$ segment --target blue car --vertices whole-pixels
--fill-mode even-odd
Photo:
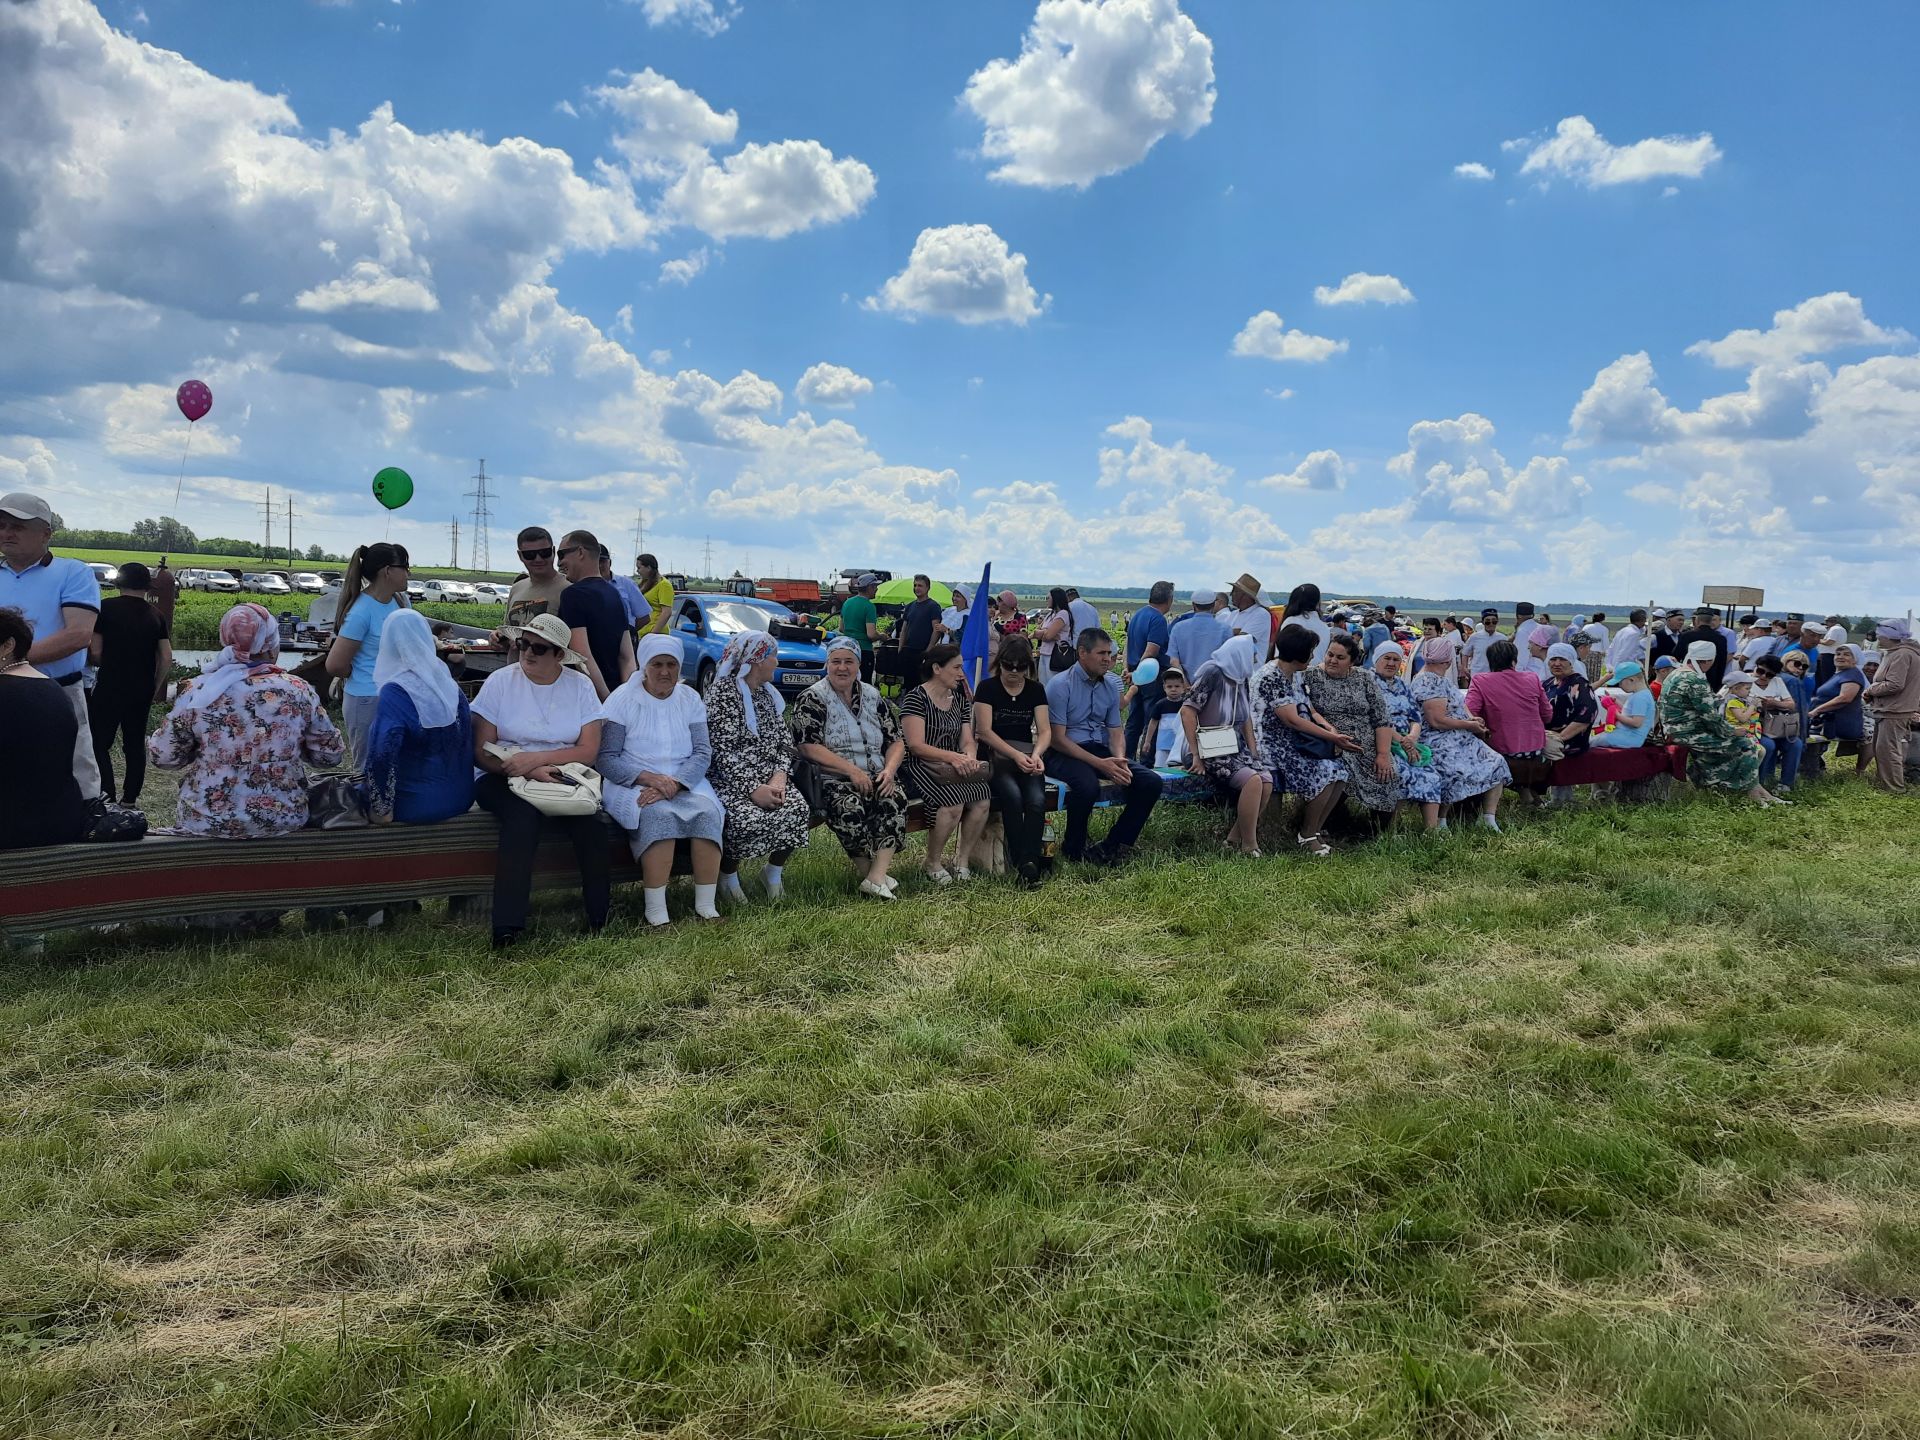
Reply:
[[[768,600],[715,593],[697,593],[676,597],[671,633],[680,640],[683,654],[683,678],[704,694],[716,672],[725,646],[731,637],[746,630],[773,631],[776,626],[799,628],[798,617],[787,606]],[[789,700],[825,676],[825,644],[776,633],[777,663],[773,684]]]

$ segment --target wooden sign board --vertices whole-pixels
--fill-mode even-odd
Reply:
[[[1702,592],[1702,604],[1736,607],[1757,608],[1764,603],[1764,589],[1757,587],[1723,586],[1704,586]]]

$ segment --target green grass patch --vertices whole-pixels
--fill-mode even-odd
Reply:
[[[788,903],[654,936],[625,892],[609,933],[587,938],[564,896],[542,903],[531,942],[504,959],[434,906],[388,930],[214,943],[155,930],[56,938],[42,957],[7,956],[0,1025],[0,1435],[46,1437],[1340,1436],[1352,1440],[1575,1436],[1803,1440],[1920,1436],[1920,962],[1904,903],[1919,876],[1911,805],[1831,780],[1766,816],[1702,796],[1647,810],[1514,811],[1507,835],[1401,836],[1321,862],[1222,858],[1208,812],[1167,809],[1124,874],[1067,873],[1038,893],[988,880],[862,907],[825,833],[788,870]]]

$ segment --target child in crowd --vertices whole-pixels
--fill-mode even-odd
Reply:
[[[1732,670],[1727,673],[1720,697],[1724,707],[1724,716],[1729,725],[1757,739],[1761,732],[1761,706],[1752,697],[1753,677],[1748,671]]]
[[[1163,697],[1150,714],[1144,742],[1149,764],[1155,768],[1163,768],[1179,764],[1181,757],[1174,755],[1176,751],[1184,752],[1184,732],[1177,716],[1189,688],[1188,679],[1182,670],[1171,666],[1162,672]],[[1171,717],[1171,723],[1162,726],[1162,717]]]

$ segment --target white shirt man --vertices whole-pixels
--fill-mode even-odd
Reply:
[[[1645,631],[1631,616],[1629,622],[1608,642],[1605,654],[1606,672],[1611,673],[1624,663],[1633,662],[1643,662],[1646,645]],[[1632,615],[1644,617],[1643,612],[1635,611]]]
[[[1610,644],[1610,634],[1601,614],[1597,616],[1583,627],[1597,653],[1603,652]]]
[[[1487,659],[1487,652],[1494,643],[1505,638],[1497,629],[1497,616],[1483,616],[1482,627],[1466,641],[1470,675],[1488,673],[1491,669]]]
[[[1246,634],[1253,640],[1257,661],[1263,664],[1271,648],[1273,616],[1270,610],[1259,603],[1259,586],[1248,584],[1251,576],[1243,575],[1230,588],[1229,608],[1222,616],[1232,634]]]

